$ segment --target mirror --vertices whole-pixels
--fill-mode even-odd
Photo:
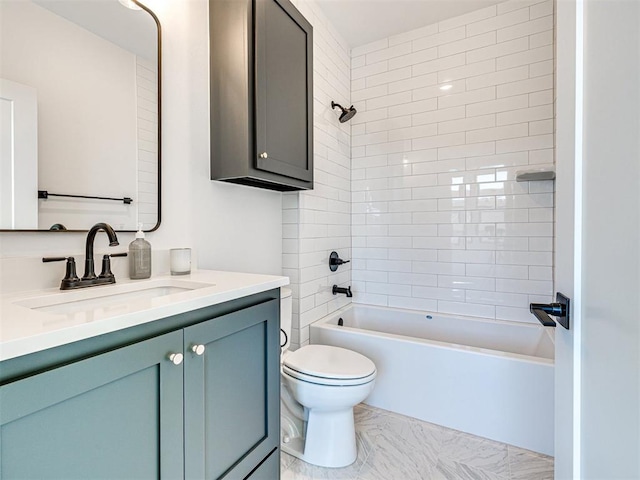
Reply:
[[[84,231],[101,220],[121,231],[134,231],[141,222],[145,231],[158,229],[160,217],[160,26],[154,14],[135,0],[0,0],[0,230],[57,230]]]

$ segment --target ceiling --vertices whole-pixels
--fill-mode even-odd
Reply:
[[[500,3],[506,0],[316,0],[320,7],[334,27],[343,37],[351,48],[362,45],[397,34],[435,23],[492,5]]]
[[[36,4],[129,51],[144,58],[155,61],[157,57],[157,25],[154,19],[144,10],[133,10],[125,7],[117,0],[97,0],[89,1],[67,0],[33,0]]]

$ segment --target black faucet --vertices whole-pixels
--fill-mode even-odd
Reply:
[[[85,271],[82,280],[92,280],[98,278],[95,273],[94,260],[94,245],[95,237],[98,231],[103,230],[107,235],[109,239],[109,246],[118,246],[119,244],[116,233],[110,225],[106,223],[96,223],[88,232],[86,241],[85,260]]]
[[[105,223],[96,223],[89,231],[87,235],[86,245],[85,271],[82,279],[78,278],[76,272],[75,259],[72,257],[55,257],[43,258],[43,262],[63,261],[67,260],[66,274],[61,283],[61,290],[67,290],[116,283],[115,278],[110,268],[110,257],[116,257],[127,256],[127,253],[112,254],[103,256],[102,265],[102,271],[100,275],[96,277],[94,263],[94,243],[97,232],[101,230],[105,232],[109,238],[109,246],[115,246],[119,245],[116,233],[111,226]]]
[[[351,287],[350,286],[346,288],[342,287],[338,287],[337,285],[333,285],[332,291],[333,295],[335,295],[339,293],[344,294],[349,298],[353,296],[351,291]]]

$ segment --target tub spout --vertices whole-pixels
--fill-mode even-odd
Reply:
[[[350,299],[353,295],[351,291],[351,287],[350,286],[346,288],[342,287],[338,287],[337,285],[333,285],[332,291],[333,295],[335,295],[339,293],[344,294]]]

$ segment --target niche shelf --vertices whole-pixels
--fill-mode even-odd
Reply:
[[[539,181],[554,180],[556,176],[555,169],[547,167],[545,168],[533,169],[529,169],[516,172],[516,182]]]

